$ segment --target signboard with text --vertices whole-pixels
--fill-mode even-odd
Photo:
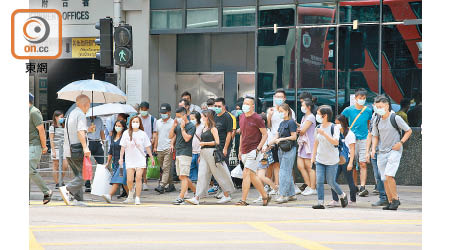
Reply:
[[[100,46],[96,44],[95,43],[95,38],[72,38],[72,58],[96,58],[96,53],[100,51]]]

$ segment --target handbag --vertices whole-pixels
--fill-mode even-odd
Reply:
[[[66,120],[66,121],[65,125],[68,137],[69,145],[71,156],[71,158],[83,158],[84,156],[84,151],[81,143],[71,144],[70,141],[70,135],[68,127],[70,114],[69,114]]]
[[[84,157],[83,161],[82,176],[84,180],[92,180],[92,174],[93,176],[92,169],[92,165],[91,161],[89,157]]]
[[[285,152],[289,152],[293,147],[294,144],[293,141],[289,140],[282,140],[284,141],[280,141],[278,145],[281,150]]]
[[[223,153],[217,145],[215,145],[215,149],[213,153],[214,159],[216,164],[217,163],[221,163],[225,161],[226,159]]]
[[[154,160],[154,165],[152,165],[152,160],[149,156],[147,163],[147,176],[146,174],[147,179],[159,179],[160,177],[160,165],[157,157],[153,156],[151,156]]]

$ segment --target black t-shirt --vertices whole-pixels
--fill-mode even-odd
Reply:
[[[297,128],[297,126],[294,120],[290,119],[291,120],[283,120],[280,124],[278,131],[279,135],[279,138],[291,137],[291,132],[296,132]]]
[[[226,137],[228,132],[232,132],[233,126],[233,121],[230,115],[226,112],[220,116],[216,115],[215,114],[214,120],[216,124],[216,128],[218,129],[218,133],[220,142],[220,147],[223,149],[225,145]],[[231,146],[231,140],[229,146]]]
[[[176,152],[176,156],[184,155],[187,156],[192,156],[192,143],[193,137],[187,142],[183,138],[180,125],[177,125],[174,132],[175,132],[176,136],[175,146]],[[190,122],[185,125],[185,130],[188,135],[194,136],[196,129],[195,125],[192,125],[194,124]]]

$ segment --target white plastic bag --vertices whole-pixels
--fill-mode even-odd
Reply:
[[[243,177],[243,172],[239,163],[231,172],[231,176],[235,178],[239,178],[242,179]]]
[[[105,167],[105,165],[97,164],[92,186],[91,194],[100,196],[105,194],[109,194],[110,189],[111,187],[110,183],[111,179],[111,174]]]

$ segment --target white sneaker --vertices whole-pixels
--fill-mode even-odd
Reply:
[[[185,201],[190,204],[193,205],[199,205],[200,201],[199,203],[199,200],[198,200],[194,197],[190,199],[186,199]]]
[[[140,197],[136,197],[135,200],[135,205],[140,205],[141,204],[140,199]]]
[[[149,188],[146,183],[143,183],[142,188],[143,191],[148,191],[149,189]]]
[[[254,200],[253,203],[262,203],[263,202],[262,197],[263,196],[259,196],[259,198]]]
[[[280,204],[288,202],[288,198],[283,196],[280,196],[279,198],[274,201],[279,204]]]
[[[294,184],[295,194],[297,195],[302,193],[298,186]]]
[[[310,188],[309,187],[305,188],[305,189],[301,194],[305,196],[313,195],[314,193],[314,191]]]
[[[79,201],[75,199],[71,202],[72,207],[73,206],[87,206],[87,204],[85,202]]]
[[[220,199],[222,199],[224,197],[224,193],[222,192],[218,193],[216,196],[215,194],[215,198]]]
[[[288,197],[288,201],[296,201],[297,199],[297,198],[295,195],[293,196]]]
[[[339,207],[342,205],[338,202],[333,200],[326,205],[329,207]]]
[[[105,199],[105,200],[107,203],[111,203],[112,202],[111,195],[107,194],[105,194],[101,196]]]
[[[219,201],[217,201],[218,204],[222,204],[230,202],[232,200],[231,196],[225,197],[227,196],[223,196]]]
[[[278,190],[272,189],[269,193],[270,196],[274,196],[278,195]]]
[[[130,196],[125,200],[122,202],[126,204],[131,204],[133,201],[132,195],[130,198]]]
[[[317,193],[317,189],[311,189],[312,191],[312,195],[316,195]]]
[[[66,205],[72,205],[70,201],[70,194],[67,190],[66,186],[61,186],[63,187],[59,187],[59,190],[62,198]]]

